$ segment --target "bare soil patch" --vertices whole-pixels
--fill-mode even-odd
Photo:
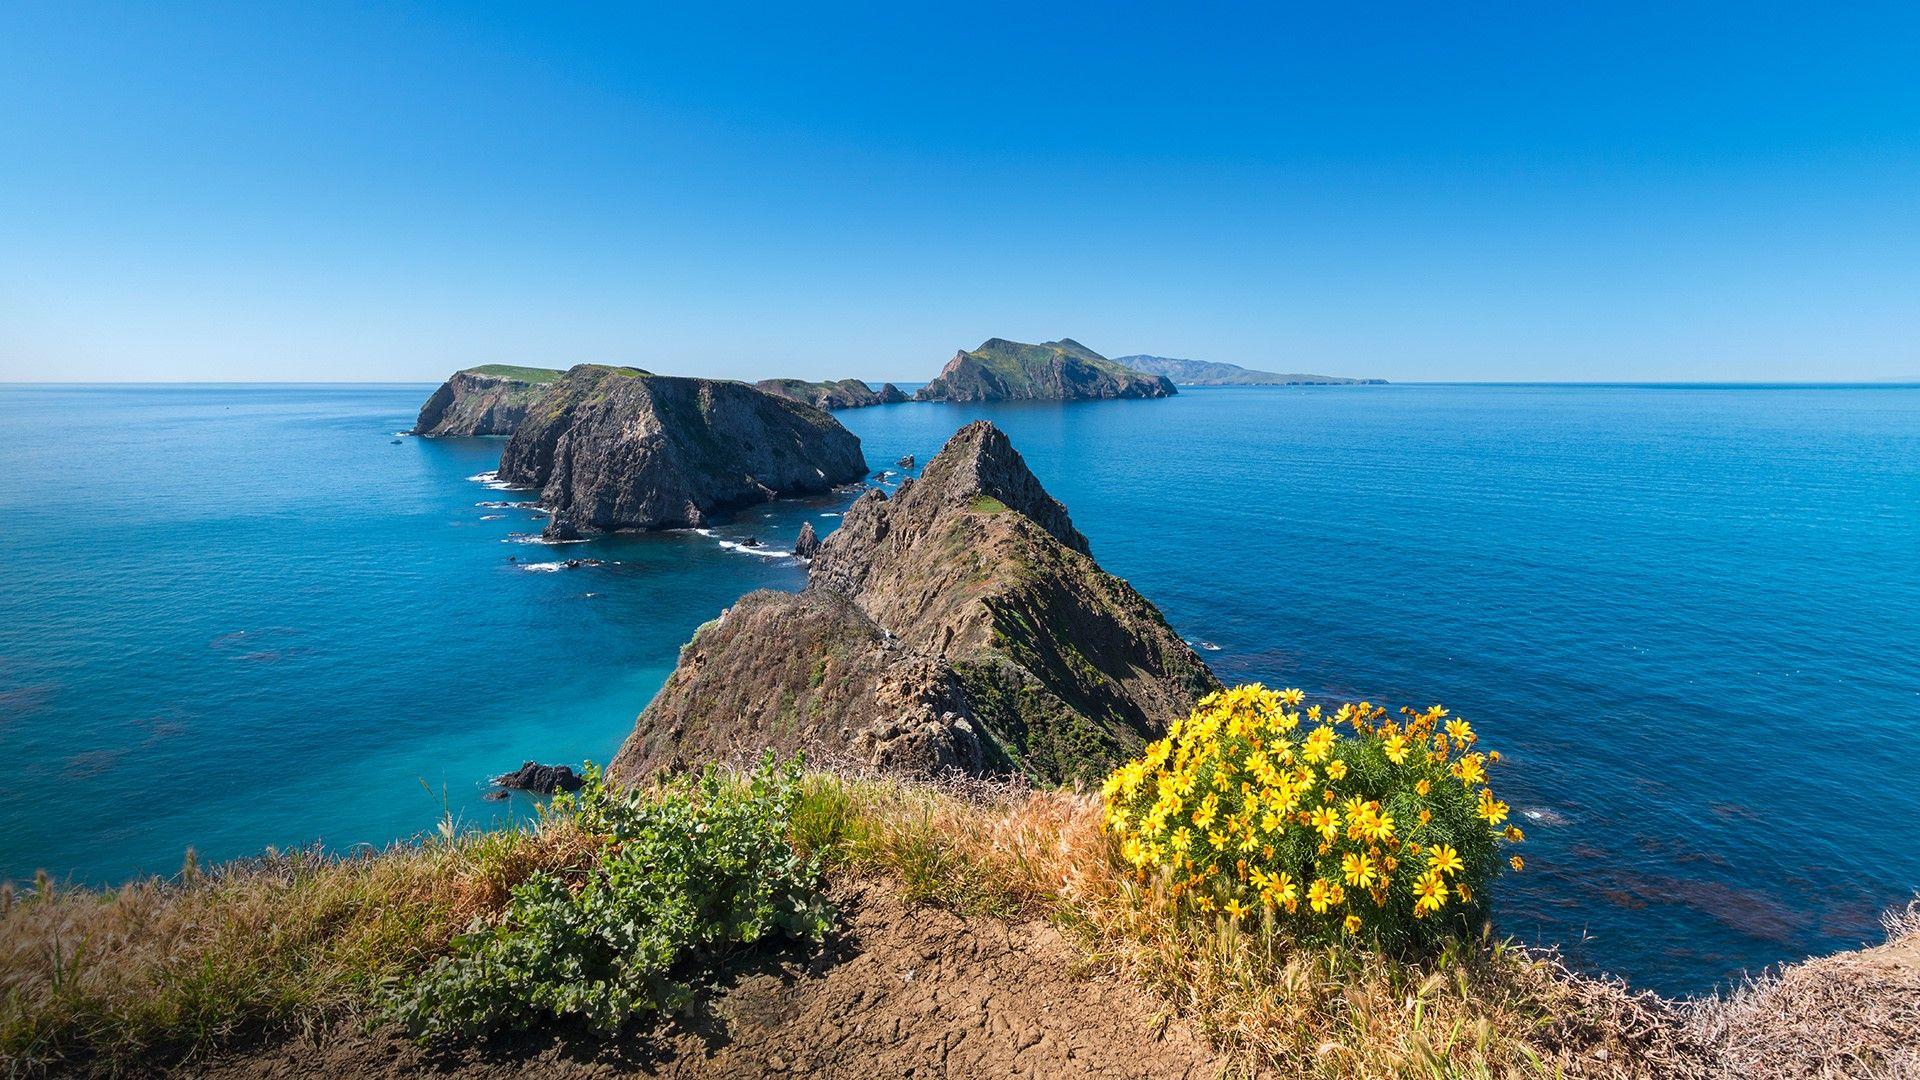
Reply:
[[[511,1040],[441,1056],[423,1051],[392,1031],[329,1033],[318,1038],[283,1041],[241,1056],[189,1067],[181,1072],[230,1080],[318,1076],[389,1077],[432,1075],[489,1080],[496,1078],[798,1076],[815,1077],[1083,1077],[1197,1080],[1218,1072],[1206,1043],[1139,986],[1111,974],[1080,970],[1080,953],[1045,922],[1011,923],[905,903],[886,885],[870,883],[837,888],[842,926],[817,957],[751,959],[726,972],[697,1014],[618,1040],[572,1034]]]

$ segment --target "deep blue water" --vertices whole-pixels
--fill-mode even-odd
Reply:
[[[876,469],[911,451],[924,462],[962,421],[984,415],[1004,427],[1110,568],[1154,599],[1227,681],[1254,679],[1393,704],[1445,702],[1510,756],[1500,787],[1530,833],[1527,871],[1500,883],[1499,929],[1666,992],[1702,991],[1742,970],[1875,939],[1878,912],[1920,890],[1920,775],[1912,765],[1920,714],[1920,389],[1900,387],[1393,386],[1192,390],[1168,401],[986,406],[906,405],[842,412]],[[0,387],[0,750],[12,774],[0,810],[0,878],[48,870],[91,883],[177,869],[186,846],[220,859],[275,845],[380,843],[431,828],[446,808],[471,824],[526,810],[480,801],[485,776],[521,762],[609,758],[693,629],[750,587],[799,587],[800,566],[722,547],[728,535],[788,544],[803,519],[829,527],[846,496],[754,510],[712,536],[678,533],[554,547],[510,541],[540,524],[529,511],[476,505],[522,498],[469,479],[496,464],[498,440],[400,440],[427,387],[13,387]],[[524,562],[605,559],[603,566],[528,572]]]

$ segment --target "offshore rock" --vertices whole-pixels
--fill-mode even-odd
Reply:
[[[1069,339],[1035,345],[994,338],[974,350],[957,352],[937,378],[917,391],[915,400],[965,402],[1012,400],[1073,400],[1118,398],[1152,398],[1172,396],[1178,392],[1167,378],[1132,370]]]
[[[569,539],[597,532],[703,526],[732,509],[785,496],[822,493],[866,474],[859,440],[824,411],[738,382],[658,376],[633,368],[581,365],[569,370],[544,395],[519,426],[503,453],[498,477],[507,483],[539,488],[541,504],[552,511],[548,536]]]
[[[878,393],[863,381],[855,379],[816,382],[794,379],[766,379],[753,384],[759,389],[770,394],[808,403],[818,408],[832,410],[865,407],[911,400],[889,382]]]
[[[805,522],[802,526],[796,539],[794,550],[796,555],[802,558],[811,559],[818,551],[821,543],[811,522]]]
[[[577,790],[583,785],[583,781],[569,765],[550,766],[528,761],[514,772],[497,777],[493,782],[497,787],[550,795],[559,792],[569,792]]]
[[[559,370],[498,365],[488,365],[455,372],[424,404],[411,432],[427,437],[452,436],[512,435],[532,407],[562,374]]]

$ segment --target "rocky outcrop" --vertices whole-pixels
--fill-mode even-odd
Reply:
[[[1235,364],[1143,355],[1116,357],[1115,362],[1145,373],[1165,376],[1178,386],[1339,385],[1385,385],[1385,379],[1339,377],[1300,373],[1279,373],[1247,369]]]
[[[817,554],[821,543],[811,522],[805,522],[802,526],[796,539],[794,550],[795,555],[802,558],[811,559]]]
[[[497,787],[550,795],[559,792],[572,792],[583,786],[583,780],[568,765],[550,766],[527,761],[518,769],[511,773],[496,777],[493,782]]]
[[[908,772],[1024,773],[1045,782],[1095,778],[1160,734],[1218,682],[1149,601],[1098,567],[1064,507],[1047,493],[998,429],[980,421],[969,425],[892,498],[875,488],[858,498],[814,557],[807,588],[799,594],[756,592],[698,631],[610,769],[618,780],[768,747]]]
[[[768,379],[757,382],[755,386],[764,392],[810,404],[818,408],[832,410],[864,407],[908,401],[908,397],[891,383],[884,384],[881,390],[876,392],[864,381],[853,379],[813,382],[795,379]]]
[[[562,374],[559,370],[495,365],[490,365],[458,371],[439,387],[422,407],[412,433],[428,437],[451,436],[512,435],[530,409]]]
[[[978,349],[956,353],[937,378],[916,392],[916,400],[964,402],[1011,400],[1071,400],[1116,398],[1148,398],[1172,396],[1178,391],[1165,377],[1135,371],[1106,358],[1070,339],[1034,345],[995,338],[983,343]]]
[[[909,454],[899,459],[896,463],[900,468],[907,469],[913,469],[916,463],[915,455]]]
[[[529,413],[505,448],[498,474],[503,482],[539,489],[541,504],[552,512],[548,536],[569,537],[594,532],[700,526],[733,509],[782,496],[819,493],[862,477],[867,470],[858,439],[823,411],[737,382],[660,376],[632,368],[581,365],[565,372]]]

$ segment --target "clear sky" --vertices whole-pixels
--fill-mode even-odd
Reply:
[[[989,337],[1077,339],[1109,355],[1143,352],[1387,379],[1839,380],[1920,377],[1920,8],[1912,4],[1630,4],[1006,5],[744,5],[108,4],[0,3],[0,379],[435,380],[472,363],[622,362],[687,374],[925,379],[956,349]]]

